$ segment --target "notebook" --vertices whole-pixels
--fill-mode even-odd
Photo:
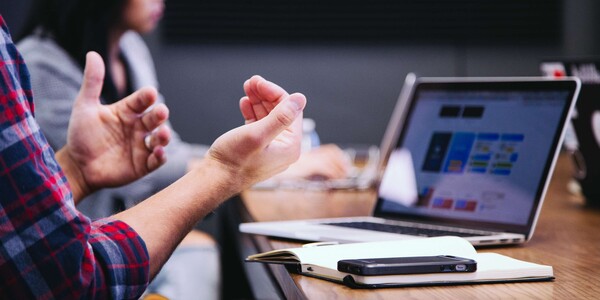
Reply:
[[[510,257],[495,253],[477,253],[474,247],[462,238],[454,237],[434,237],[436,238],[355,243],[317,247],[305,247],[282,249],[251,255],[246,258],[246,262],[255,262],[284,264],[288,266],[288,270],[292,270],[304,275],[341,283],[353,288],[369,288],[466,284],[536,281],[554,279],[553,267],[515,259]],[[338,261],[346,259],[367,259],[392,257],[403,258],[418,256],[437,256],[440,255],[451,255],[476,261],[476,272],[448,272],[448,268],[436,272],[421,274],[366,275],[351,274],[339,270]]]
[[[439,236],[460,236],[475,245],[490,245],[523,243],[531,238],[560,148],[566,125],[580,88],[580,80],[568,77],[556,80],[539,77],[485,78],[419,78],[408,74],[381,144],[381,174],[378,178],[378,197],[372,216],[342,218],[243,223],[239,228],[242,232],[311,241],[361,242]]]

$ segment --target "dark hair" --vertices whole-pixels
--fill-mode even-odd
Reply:
[[[22,32],[18,35],[17,40],[21,40],[27,36],[38,33],[43,37],[51,37],[83,68],[85,64],[85,56],[88,51],[97,51],[105,61],[106,69],[102,95],[106,102],[113,102],[118,100],[116,88],[111,76],[108,50],[108,33],[110,26],[119,20],[127,0],[34,0]]]

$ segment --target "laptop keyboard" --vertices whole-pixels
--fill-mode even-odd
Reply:
[[[453,236],[466,237],[486,235],[491,235],[491,233],[485,232],[468,232],[454,231],[426,228],[418,228],[410,226],[406,226],[391,224],[368,222],[343,222],[339,223],[326,223],[324,224],[329,225],[345,227],[393,233],[427,237],[446,236],[450,235]]]

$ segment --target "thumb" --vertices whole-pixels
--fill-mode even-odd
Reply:
[[[83,78],[83,81],[79,92],[78,101],[94,102],[98,102],[101,94],[105,73],[105,68],[104,63],[101,57],[98,53],[94,52],[88,52],[86,56],[86,61]]]
[[[299,93],[296,93],[288,96],[281,102],[264,118],[255,123],[260,135],[264,137],[266,141],[270,142],[272,140],[284,130],[291,126],[296,121],[299,125],[295,129],[300,136],[302,129],[298,116],[300,115],[306,104],[306,100],[305,96]]]

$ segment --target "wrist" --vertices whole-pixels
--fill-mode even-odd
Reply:
[[[67,146],[65,146],[56,153],[56,159],[58,162],[66,177],[71,189],[75,203],[76,204],[89,194],[91,194],[92,190],[85,180],[85,176],[80,167],[71,157],[68,152]]]
[[[204,178],[210,181],[210,184],[214,186],[218,190],[218,194],[225,199],[224,200],[240,192],[245,188],[243,177],[238,170],[213,158],[207,156],[195,165],[197,166],[190,172],[199,178]]]

